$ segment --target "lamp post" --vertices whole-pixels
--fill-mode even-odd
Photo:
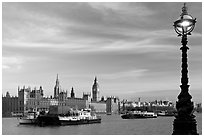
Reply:
[[[182,42],[182,46],[180,49],[182,52],[182,66],[181,74],[182,72],[181,81],[181,86],[180,84],[181,91],[179,95],[178,96],[178,100],[176,103],[177,114],[173,124],[173,135],[194,135],[198,134],[196,126],[197,126],[196,122],[195,117],[193,114],[193,107],[194,109],[193,102],[192,103],[191,100],[192,96],[190,95],[188,91],[189,91],[188,78],[188,71],[187,56],[187,52],[189,49],[187,46],[187,35],[191,35],[191,33],[195,27],[196,19],[193,19],[193,17],[187,13],[187,9],[186,4],[185,2],[184,5],[182,9],[182,13],[180,18],[174,22],[174,28],[177,34],[182,37],[181,44]]]

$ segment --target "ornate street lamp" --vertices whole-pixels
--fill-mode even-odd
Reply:
[[[187,46],[187,35],[191,35],[191,33],[195,27],[196,19],[193,19],[193,17],[187,13],[187,9],[186,4],[185,2],[184,5],[182,9],[182,13],[180,18],[174,22],[174,28],[177,34],[182,37],[181,44],[182,42],[182,46],[180,49],[182,52],[182,68],[181,72],[182,74],[181,81],[181,86],[180,84],[181,91],[179,95],[178,96],[178,100],[176,103],[177,114],[173,124],[173,135],[194,135],[198,134],[196,126],[197,126],[196,122],[195,117],[193,114],[193,108],[194,110],[193,102],[191,102],[191,100],[192,96],[190,95],[188,91],[189,91],[188,78],[188,73],[187,54],[187,50],[189,50],[189,48]]]

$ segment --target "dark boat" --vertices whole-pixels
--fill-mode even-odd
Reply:
[[[36,124],[40,126],[57,125],[58,127],[60,125],[60,121],[59,120],[58,115],[51,114],[47,114],[45,115],[39,115],[36,121]]]
[[[122,118],[125,119],[134,119],[149,118],[157,118],[157,114],[153,113],[155,112],[151,112],[143,111],[145,112],[139,111],[132,111],[134,112],[129,112],[126,114],[121,115]]]

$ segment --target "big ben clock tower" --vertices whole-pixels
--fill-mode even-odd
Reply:
[[[92,101],[97,102],[100,100],[99,95],[99,85],[97,79],[97,77],[95,77],[94,83],[92,87]]]

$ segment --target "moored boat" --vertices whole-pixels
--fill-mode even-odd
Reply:
[[[36,124],[36,122],[38,114],[35,112],[27,112],[23,114],[25,115],[24,116],[19,118],[18,117],[19,123],[20,124]]]
[[[175,116],[175,113],[172,112],[162,111],[156,114],[159,116]]]
[[[85,109],[80,111],[78,110],[70,113],[57,115],[52,115],[48,114],[48,115],[39,116],[37,121],[39,126],[52,125],[71,125],[88,124],[97,123],[101,123],[101,117],[96,115],[95,113],[91,112],[91,110],[89,109]]]
[[[140,111],[132,111],[134,112],[129,112],[120,116],[124,119],[133,119],[148,118],[157,118],[157,114],[153,113],[155,112]]]
[[[67,116],[69,115],[62,116],[58,116],[59,120],[61,125],[67,125],[82,124],[100,123],[101,123],[101,117],[96,115],[95,113],[91,112],[91,110],[89,109],[84,109],[86,110],[79,111],[75,111],[74,115],[71,115]]]

